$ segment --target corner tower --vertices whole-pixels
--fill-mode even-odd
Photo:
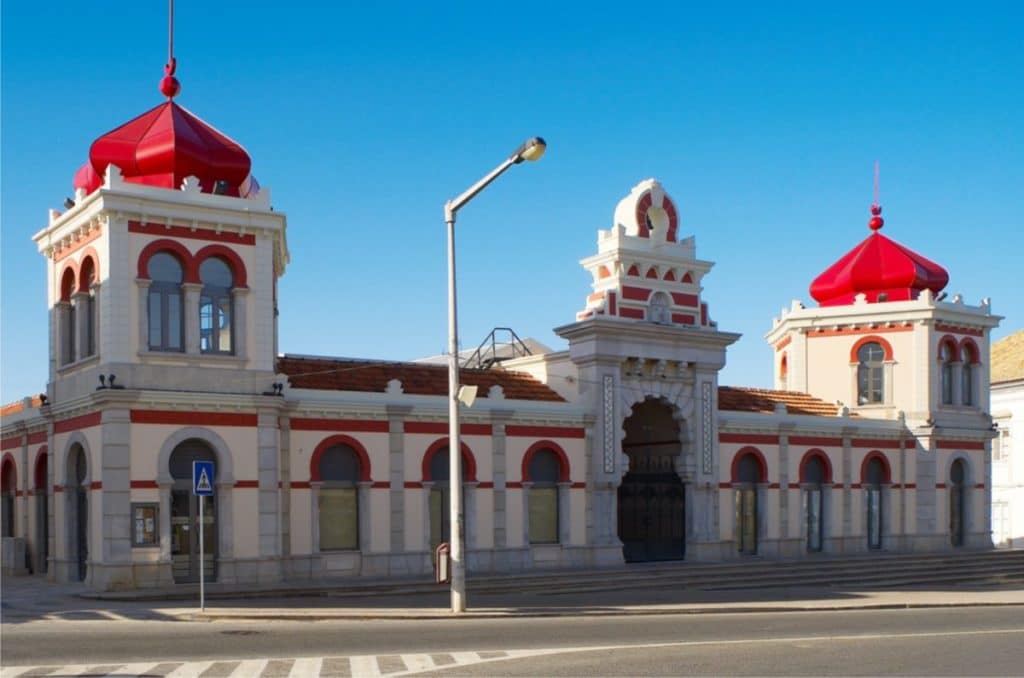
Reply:
[[[166,101],[99,137],[91,145],[88,161],[74,174],[74,199],[65,200],[66,211],[50,210],[48,225],[33,237],[46,259],[50,316],[50,398],[57,404],[112,383],[130,388],[181,389],[233,393],[258,393],[269,388],[274,376],[277,335],[277,281],[288,261],[285,214],[272,210],[269,189],[261,188],[250,172],[251,160],[242,146],[174,101],[179,86],[171,66],[160,87]]]

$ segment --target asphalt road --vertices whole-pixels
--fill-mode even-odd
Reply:
[[[518,618],[424,621],[243,622],[61,621],[3,625],[0,664],[15,665],[113,664],[133,662],[217,660],[388,655],[529,650],[529,656],[495,659],[447,671],[448,675],[690,675],[694,674],[821,675],[1024,675],[1024,608],[1014,606],[937,609],[595,617]]]

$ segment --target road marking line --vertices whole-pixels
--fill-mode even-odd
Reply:
[[[5,667],[0,670],[0,678],[14,678],[35,668],[31,666],[17,666],[15,667]]]
[[[430,670],[436,667],[433,658],[428,654],[404,654],[400,656],[406,665],[408,671],[425,671]]]
[[[126,664],[115,670],[104,674],[107,676],[136,676],[146,674],[158,664],[149,662],[145,663]]]
[[[289,678],[305,678],[309,676],[319,676],[322,664],[322,657],[305,657],[303,658],[296,658],[289,674]]]
[[[381,674],[377,660],[375,655],[363,655],[361,656],[351,656],[350,660],[351,676],[380,676]]]
[[[261,659],[259,660],[245,660],[240,663],[229,676],[229,678],[251,678],[260,676],[268,664],[268,659]]]
[[[206,661],[204,662],[188,662],[184,664],[165,676],[163,678],[194,678],[200,675],[213,665],[214,661]]]

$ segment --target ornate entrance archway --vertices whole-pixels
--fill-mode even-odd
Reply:
[[[623,452],[629,458],[629,468],[618,490],[618,535],[623,544],[623,557],[628,562],[636,562],[683,559],[685,552],[685,487],[676,470],[678,458],[682,450],[679,427],[668,404],[658,399],[648,398],[634,406],[631,414],[624,422],[625,437],[622,443]]]

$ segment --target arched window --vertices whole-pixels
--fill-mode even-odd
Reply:
[[[949,521],[951,544],[955,547],[963,546],[966,520],[965,515],[966,473],[965,464],[962,459],[957,459],[952,464],[950,470],[949,501],[950,510]]]
[[[788,382],[788,359],[786,354],[783,354],[780,362],[779,373],[779,378],[781,390],[787,390]]]
[[[436,449],[429,461],[428,475],[426,480],[432,484],[429,500],[430,540],[432,551],[441,543],[450,541],[450,472],[449,447],[445,445]],[[466,455],[463,453],[461,467],[462,482],[466,482],[469,477]]]
[[[884,394],[883,371],[883,363],[885,355],[883,347],[878,342],[868,342],[861,346],[857,352],[858,367],[857,368],[858,404],[862,405],[883,402]]]
[[[880,549],[882,545],[883,515],[882,489],[883,483],[887,482],[887,473],[885,465],[881,458],[874,456],[868,462],[864,471],[864,485],[866,492],[866,512],[868,549]]]
[[[975,405],[975,380],[977,376],[977,371],[975,368],[978,358],[977,353],[974,346],[970,344],[964,344],[962,348],[961,400],[962,404],[968,406]]]
[[[658,324],[671,324],[670,297],[664,292],[659,291],[652,294],[649,304],[649,311],[648,320]]]
[[[358,483],[361,476],[361,467],[358,453],[349,445],[341,444],[327,448],[320,457],[318,469],[320,479],[323,484],[319,492],[318,502],[320,551],[352,549],[359,549],[359,529]]]
[[[2,525],[0,525],[0,537],[14,537],[15,518],[14,520],[16,488],[15,466],[11,456],[3,460],[0,472],[0,511],[2,511]]]
[[[558,482],[560,477],[561,465],[557,455],[552,449],[541,449],[533,454],[529,460],[527,481],[532,483],[528,493],[529,511],[529,543],[534,544],[542,544],[559,543],[559,521]]]
[[[949,405],[953,404],[954,380],[955,356],[954,351],[948,342],[943,342],[940,346],[939,352],[940,370],[941,403]]]
[[[169,252],[158,252],[148,260],[148,274],[151,281],[148,297],[149,335],[149,349],[157,351],[182,351],[184,341],[182,288],[183,270],[181,262]]]
[[[752,452],[745,452],[738,460],[735,467],[734,485],[736,489],[735,496],[736,525],[737,533],[736,537],[738,552],[748,554],[753,554],[757,553],[758,535],[758,493],[757,484],[764,481],[764,467],[758,455]]]
[[[66,521],[69,547],[68,551],[76,565],[75,574],[79,581],[84,581],[87,574],[87,565],[89,557],[89,504],[88,500],[89,488],[87,484],[88,463],[86,454],[81,444],[75,443],[69,451],[66,473]]]
[[[225,261],[217,257],[209,257],[200,264],[199,272],[202,289],[199,308],[200,344],[201,352],[229,354],[233,352],[232,330],[233,324],[233,307],[231,293],[234,281],[232,271]]]
[[[83,357],[94,355],[96,351],[96,339],[97,325],[95,295],[93,287],[96,281],[96,274],[95,263],[91,257],[87,257],[83,260],[80,273],[81,283],[80,291],[85,294],[77,302],[79,320],[83,325],[84,338]]]
[[[820,454],[812,454],[805,462],[801,471],[801,480],[806,489],[805,500],[806,504],[805,509],[807,550],[813,552],[821,552],[823,542],[823,486],[826,481],[826,466]]]

